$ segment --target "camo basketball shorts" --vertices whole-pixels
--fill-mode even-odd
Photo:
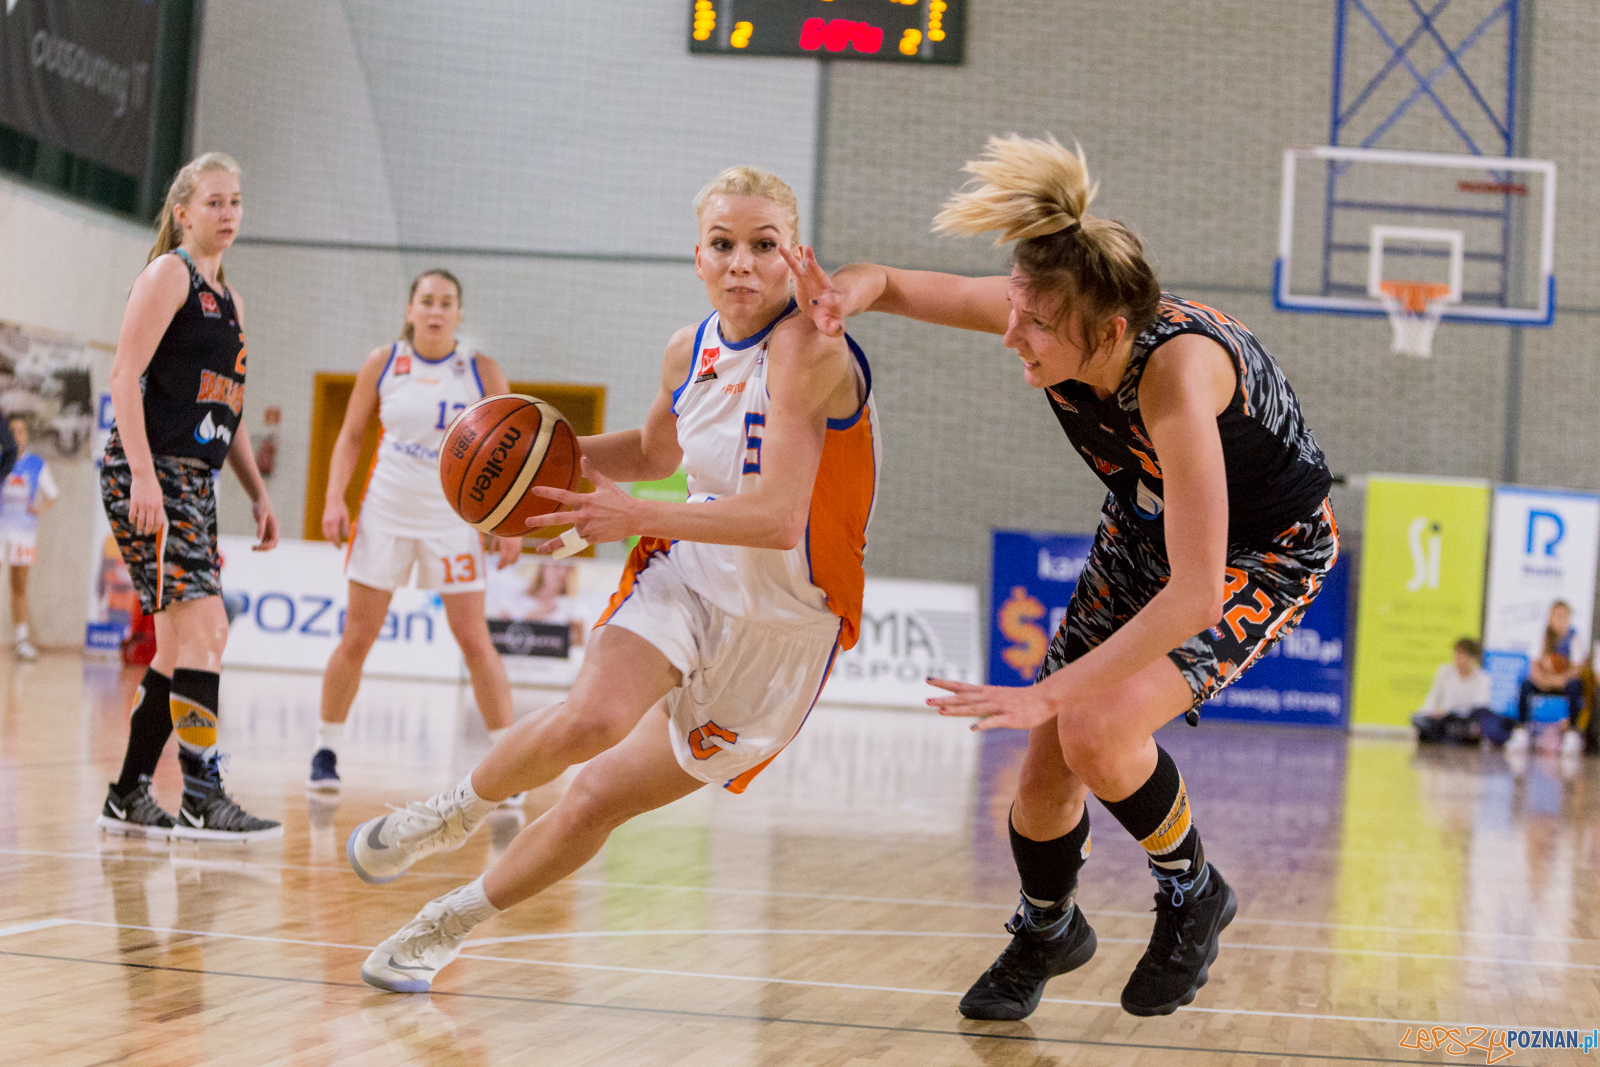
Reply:
[[[1225,605],[1221,621],[1167,653],[1191,687],[1194,708],[1217,694],[1282,637],[1296,627],[1338,556],[1338,532],[1330,504],[1326,499],[1311,516],[1281,532],[1266,545],[1229,547],[1226,565]],[[1164,546],[1130,532],[1117,504],[1108,497],[1097,533],[1073,596],[1037,676],[1036,683],[1101,644],[1153,598],[1171,575]]]
[[[108,449],[100,474],[103,504],[117,543],[145,614],[154,614],[172,603],[222,595],[214,473],[206,462],[185,457],[154,456],[154,465],[163,496],[167,523],[156,533],[139,534],[128,519],[132,471],[120,450]]]

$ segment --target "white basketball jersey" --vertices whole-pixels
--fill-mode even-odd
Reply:
[[[437,362],[422,358],[404,341],[392,345],[389,359],[378,381],[379,413],[382,432],[357,522],[396,535],[421,537],[464,524],[445,498],[438,475],[438,453],[446,427],[462,409],[482,398],[485,392],[476,368],[476,352],[461,347]]]
[[[866,385],[867,397],[853,418],[829,421],[823,456],[814,488],[807,531],[800,544],[790,551],[679,541],[669,550],[691,588],[730,615],[831,624],[833,615],[844,621],[843,648],[854,644],[860,613],[866,533],[875,498],[882,453],[869,368],[858,346],[849,341]],[[698,329],[690,374],[674,395],[677,436],[683,452],[691,503],[756,490],[761,473],[763,436],[769,404],[766,379],[767,339],[776,321],[752,337],[733,344],[721,338],[715,312]]]

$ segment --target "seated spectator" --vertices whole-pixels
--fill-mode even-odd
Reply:
[[[1563,753],[1582,753],[1584,740],[1570,725],[1576,722],[1583,703],[1582,675],[1585,665],[1581,657],[1587,646],[1584,638],[1571,623],[1571,608],[1565,601],[1557,600],[1552,603],[1544,630],[1531,646],[1529,652],[1529,671],[1520,688],[1518,709],[1519,725],[1513,732],[1508,745],[1511,750],[1525,750],[1529,744],[1528,725],[1532,717],[1532,700],[1539,695],[1565,695],[1569,714],[1556,726]]]
[[[1421,743],[1449,741],[1467,742],[1483,739],[1496,743],[1504,742],[1508,732],[1498,715],[1490,709],[1491,676],[1481,667],[1482,648],[1479,642],[1471,638],[1461,638],[1453,646],[1453,661],[1439,666],[1422,708],[1412,719]]]

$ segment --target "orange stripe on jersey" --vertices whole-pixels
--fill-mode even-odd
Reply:
[[[653,557],[658,554],[664,554],[672,547],[669,540],[651,537],[642,537],[631,551],[625,563],[618,589],[611,597],[606,608],[596,624],[596,628],[605,624],[630,596],[639,574],[643,572]]]
[[[813,584],[824,592],[830,610],[842,620],[840,647],[849,650],[858,641],[865,580],[863,566],[868,522],[872,512],[877,479],[874,423],[866,403],[850,427],[828,430],[814,485],[805,542]]]

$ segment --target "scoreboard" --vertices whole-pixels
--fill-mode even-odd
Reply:
[[[689,52],[696,54],[781,56],[803,56],[910,63],[962,63],[965,0],[689,0]]]

